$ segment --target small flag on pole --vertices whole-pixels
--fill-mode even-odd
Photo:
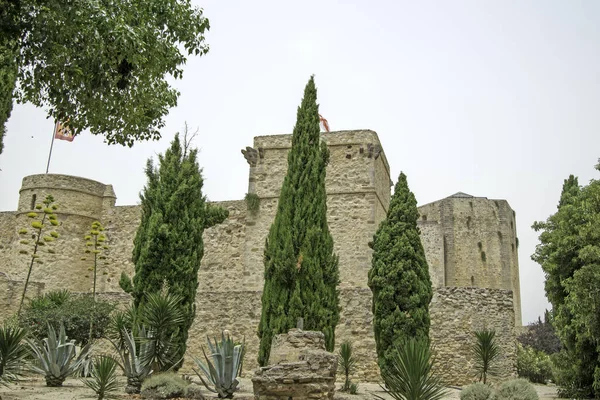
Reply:
[[[324,128],[326,131],[326,132],[330,132],[330,130],[328,122],[321,114],[319,114],[319,118],[321,123],[322,123]]]
[[[71,142],[74,140],[74,136],[72,131],[66,126],[57,121],[55,125],[54,134],[55,139],[64,140]]]

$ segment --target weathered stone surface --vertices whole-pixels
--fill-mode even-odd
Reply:
[[[324,350],[324,335],[320,332],[303,331],[298,329],[293,329],[287,334],[276,335],[272,343],[269,366],[257,369],[252,379],[255,397],[260,400],[287,399],[291,397],[295,399],[333,399],[337,366],[337,356]]]
[[[500,349],[500,355],[496,365],[499,375],[490,379],[491,383],[516,376],[516,337],[514,333],[514,311],[511,291],[499,289],[490,289],[463,287],[445,287],[434,289],[434,295],[430,307],[431,324],[430,337],[432,344],[435,348],[438,372],[447,383],[460,386],[469,384],[476,381],[474,365],[475,361],[470,348],[477,341],[472,333],[476,330],[488,329],[495,330],[497,343]]]
[[[204,255],[200,268],[196,301],[197,313],[188,341],[188,355],[200,356],[207,336],[219,335],[223,329],[228,329],[236,339],[246,337],[247,353],[244,362],[245,375],[257,366],[258,343],[257,329],[260,318],[264,268],[263,254],[266,237],[276,212],[279,192],[287,167],[287,154],[291,145],[291,135],[257,136],[252,146],[259,152],[249,169],[249,192],[259,196],[260,206],[258,212],[248,212],[245,200],[213,203],[229,209],[229,218],[223,223],[204,231]],[[92,285],[89,261],[80,260],[86,247],[83,238],[95,219],[104,225],[109,247],[107,263],[98,268],[98,291],[123,302],[128,298],[111,295],[122,291],[118,284],[121,271],[133,276],[134,268],[131,259],[134,236],[140,220],[140,206],[115,206],[115,194],[112,186],[75,176],[44,174],[24,178],[17,212],[0,212],[0,271],[7,279],[0,278],[0,319],[14,313],[20,294],[17,284],[25,279],[28,265],[27,256],[19,255],[18,229],[30,225],[26,216],[35,194],[37,203],[50,193],[57,200],[60,238],[54,243],[56,254],[43,253],[43,265],[34,265],[31,281],[39,283],[32,286],[29,296],[45,291],[65,288],[77,292],[90,292]],[[340,320],[336,330],[336,353],[344,339],[352,342],[358,365],[351,378],[356,382],[375,381],[379,378],[372,324],[372,293],[366,285],[372,252],[368,245],[380,222],[385,218],[390,198],[390,168],[384,152],[375,157],[380,143],[376,133],[369,130],[328,132],[321,136],[330,148],[330,162],[327,169],[328,221],[340,263]],[[459,292],[452,299],[452,316],[447,320],[442,312],[432,319],[432,332],[439,332],[454,346],[459,346],[462,339],[453,339],[452,323],[472,318],[482,308],[495,309],[489,304],[498,304],[498,293],[492,289],[515,289],[515,307],[519,322],[518,269],[514,215],[507,202],[481,198],[452,197],[419,207],[421,235],[434,287],[455,286],[474,286],[491,288],[475,300],[468,296],[462,301]],[[498,329],[511,330],[500,323],[506,312],[496,315]],[[186,357],[183,371],[191,371],[190,357]],[[431,306],[434,314],[437,306],[437,296]],[[481,252],[486,252],[486,262],[482,260]]]

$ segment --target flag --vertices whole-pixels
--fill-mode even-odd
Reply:
[[[328,122],[321,114],[319,114],[319,118],[321,123],[322,123],[324,128],[326,131],[326,132],[330,132],[330,130]]]
[[[72,131],[66,126],[57,121],[55,125],[54,134],[55,139],[64,140],[71,142],[74,140],[74,136]]]

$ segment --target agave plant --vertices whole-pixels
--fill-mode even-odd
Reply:
[[[45,376],[47,386],[54,387],[62,386],[65,379],[69,376],[79,371],[90,350],[90,344],[83,347],[77,357],[76,352],[75,340],[68,341],[63,323],[61,324],[58,338],[56,332],[52,326],[48,325],[48,337],[41,341],[33,340],[28,340],[27,342],[37,358],[37,363],[32,366],[33,371]]]
[[[397,400],[439,400],[448,394],[440,378],[433,374],[433,357],[427,340],[411,338],[405,342],[392,353],[391,368],[388,370],[382,370],[381,374],[386,386],[381,387],[387,394]],[[384,398],[376,395],[377,398],[382,399]]]
[[[338,361],[338,365],[344,374],[345,378],[345,381],[341,391],[349,391],[351,384],[349,377],[351,370],[356,365],[356,360],[353,356],[352,351],[352,346],[350,342],[346,341],[340,345]]]
[[[24,329],[14,326],[6,325],[0,328],[0,384],[6,385],[17,380],[21,374],[21,368],[28,354],[27,346],[22,343],[26,333]]]
[[[499,348],[495,339],[495,330],[487,330],[485,329],[480,331],[475,331],[474,334],[476,341],[472,348],[473,355],[475,359],[475,369],[480,382],[486,383],[487,376],[496,376],[496,370],[493,365],[499,356]]]
[[[152,358],[149,354],[152,349],[152,343],[146,340],[147,333],[144,328],[138,328],[138,335],[139,339],[136,343],[133,333],[124,328],[120,337],[123,338],[123,342],[110,340],[120,357],[120,363],[117,362],[123,371],[127,379],[127,385],[125,389],[126,393],[131,394],[140,393],[142,383],[152,372],[150,363],[144,361]]]
[[[232,398],[239,384],[239,375],[241,371],[242,359],[245,345],[244,341],[240,344],[236,345],[233,340],[226,331],[222,331],[222,338],[220,344],[214,337],[214,345],[207,336],[208,345],[212,361],[208,357],[203,347],[203,352],[206,362],[204,362],[194,357],[194,361],[202,371],[206,379],[194,368],[194,371],[198,376],[206,388],[212,392],[217,393],[219,398]]]
[[[111,393],[118,389],[118,384],[115,372],[116,370],[117,363],[111,356],[101,356],[94,360],[91,375],[92,379],[83,380],[84,384],[93,390],[97,395],[98,400],[114,397]]]

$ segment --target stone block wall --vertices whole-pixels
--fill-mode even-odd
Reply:
[[[476,341],[472,331],[486,329],[492,329],[496,331],[496,339],[500,349],[500,356],[496,365],[501,375],[491,379],[492,382],[507,379],[516,375],[516,341],[514,319],[513,297],[511,290],[462,287],[444,287],[435,289],[430,308],[431,325],[430,334],[431,341],[436,350],[437,371],[446,382],[453,385],[464,386],[476,381],[474,366],[475,361],[471,352],[470,348]]]

